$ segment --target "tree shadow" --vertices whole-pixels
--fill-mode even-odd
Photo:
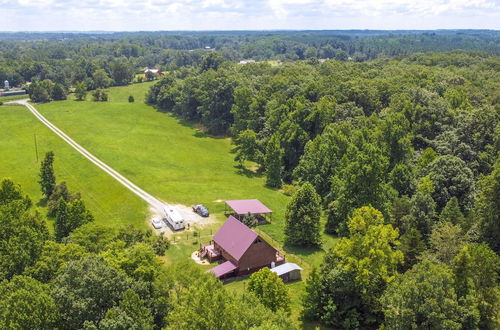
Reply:
[[[177,121],[177,123],[185,127],[191,128],[191,129],[195,130],[194,137],[201,138],[224,139],[230,136],[222,135],[210,134],[204,131],[202,126],[199,122],[188,120],[179,116],[179,115],[167,110],[159,108],[158,106],[147,104],[152,107],[157,111],[161,113],[168,114]]]
[[[323,249],[319,247],[313,247],[315,246],[307,247],[302,247],[300,246],[288,245],[287,244],[283,246],[283,250],[288,253],[294,254],[300,256],[307,256],[323,251]]]
[[[258,178],[263,176],[264,174],[264,172],[260,169],[256,170],[258,171],[253,171],[245,167],[238,164],[233,167],[236,169],[235,173],[239,175],[245,176],[249,178]]]
[[[48,199],[47,198],[43,198],[41,199],[35,204],[39,207],[47,207],[48,203]]]

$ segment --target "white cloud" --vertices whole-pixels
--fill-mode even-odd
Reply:
[[[310,0],[146,0],[140,1],[120,0],[0,0],[0,30],[27,29],[75,30],[88,28],[108,30],[217,29],[333,29],[362,28],[381,29],[410,28],[424,29],[431,28],[500,28],[500,0]]]

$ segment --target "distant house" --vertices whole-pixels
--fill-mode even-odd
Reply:
[[[201,245],[200,250],[200,256],[208,258],[210,262],[222,259],[223,262],[209,271],[217,277],[221,279],[229,277],[248,274],[256,271],[264,267],[273,267],[281,264],[285,262],[285,258],[273,247],[263,239],[255,232],[232,216],[230,216],[215,235],[211,243],[207,245]]]
[[[252,59],[247,59],[249,60],[242,60],[238,63],[241,64],[255,63],[256,61]]]
[[[164,74],[163,72],[158,69],[153,69],[147,68],[144,70],[144,74],[147,75],[149,73],[151,73],[156,76],[163,76]]]

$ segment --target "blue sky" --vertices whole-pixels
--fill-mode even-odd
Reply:
[[[163,30],[228,30],[305,29],[452,29],[459,28],[482,29],[500,29],[500,0],[306,0],[167,0],[151,0],[141,1],[119,0],[0,0],[0,31],[106,30],[112,31]]]

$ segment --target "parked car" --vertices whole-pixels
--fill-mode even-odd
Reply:
[[[209,212],[207,208],[203,205],[199,204],[201,205],[196,205],[192,207],[193,211],[203,217],[207,217],[209,216]]]
[[[153,218],[152,220],[152,224],[155,229],[159,229],[163,227],[163,222],[158,218]]]

